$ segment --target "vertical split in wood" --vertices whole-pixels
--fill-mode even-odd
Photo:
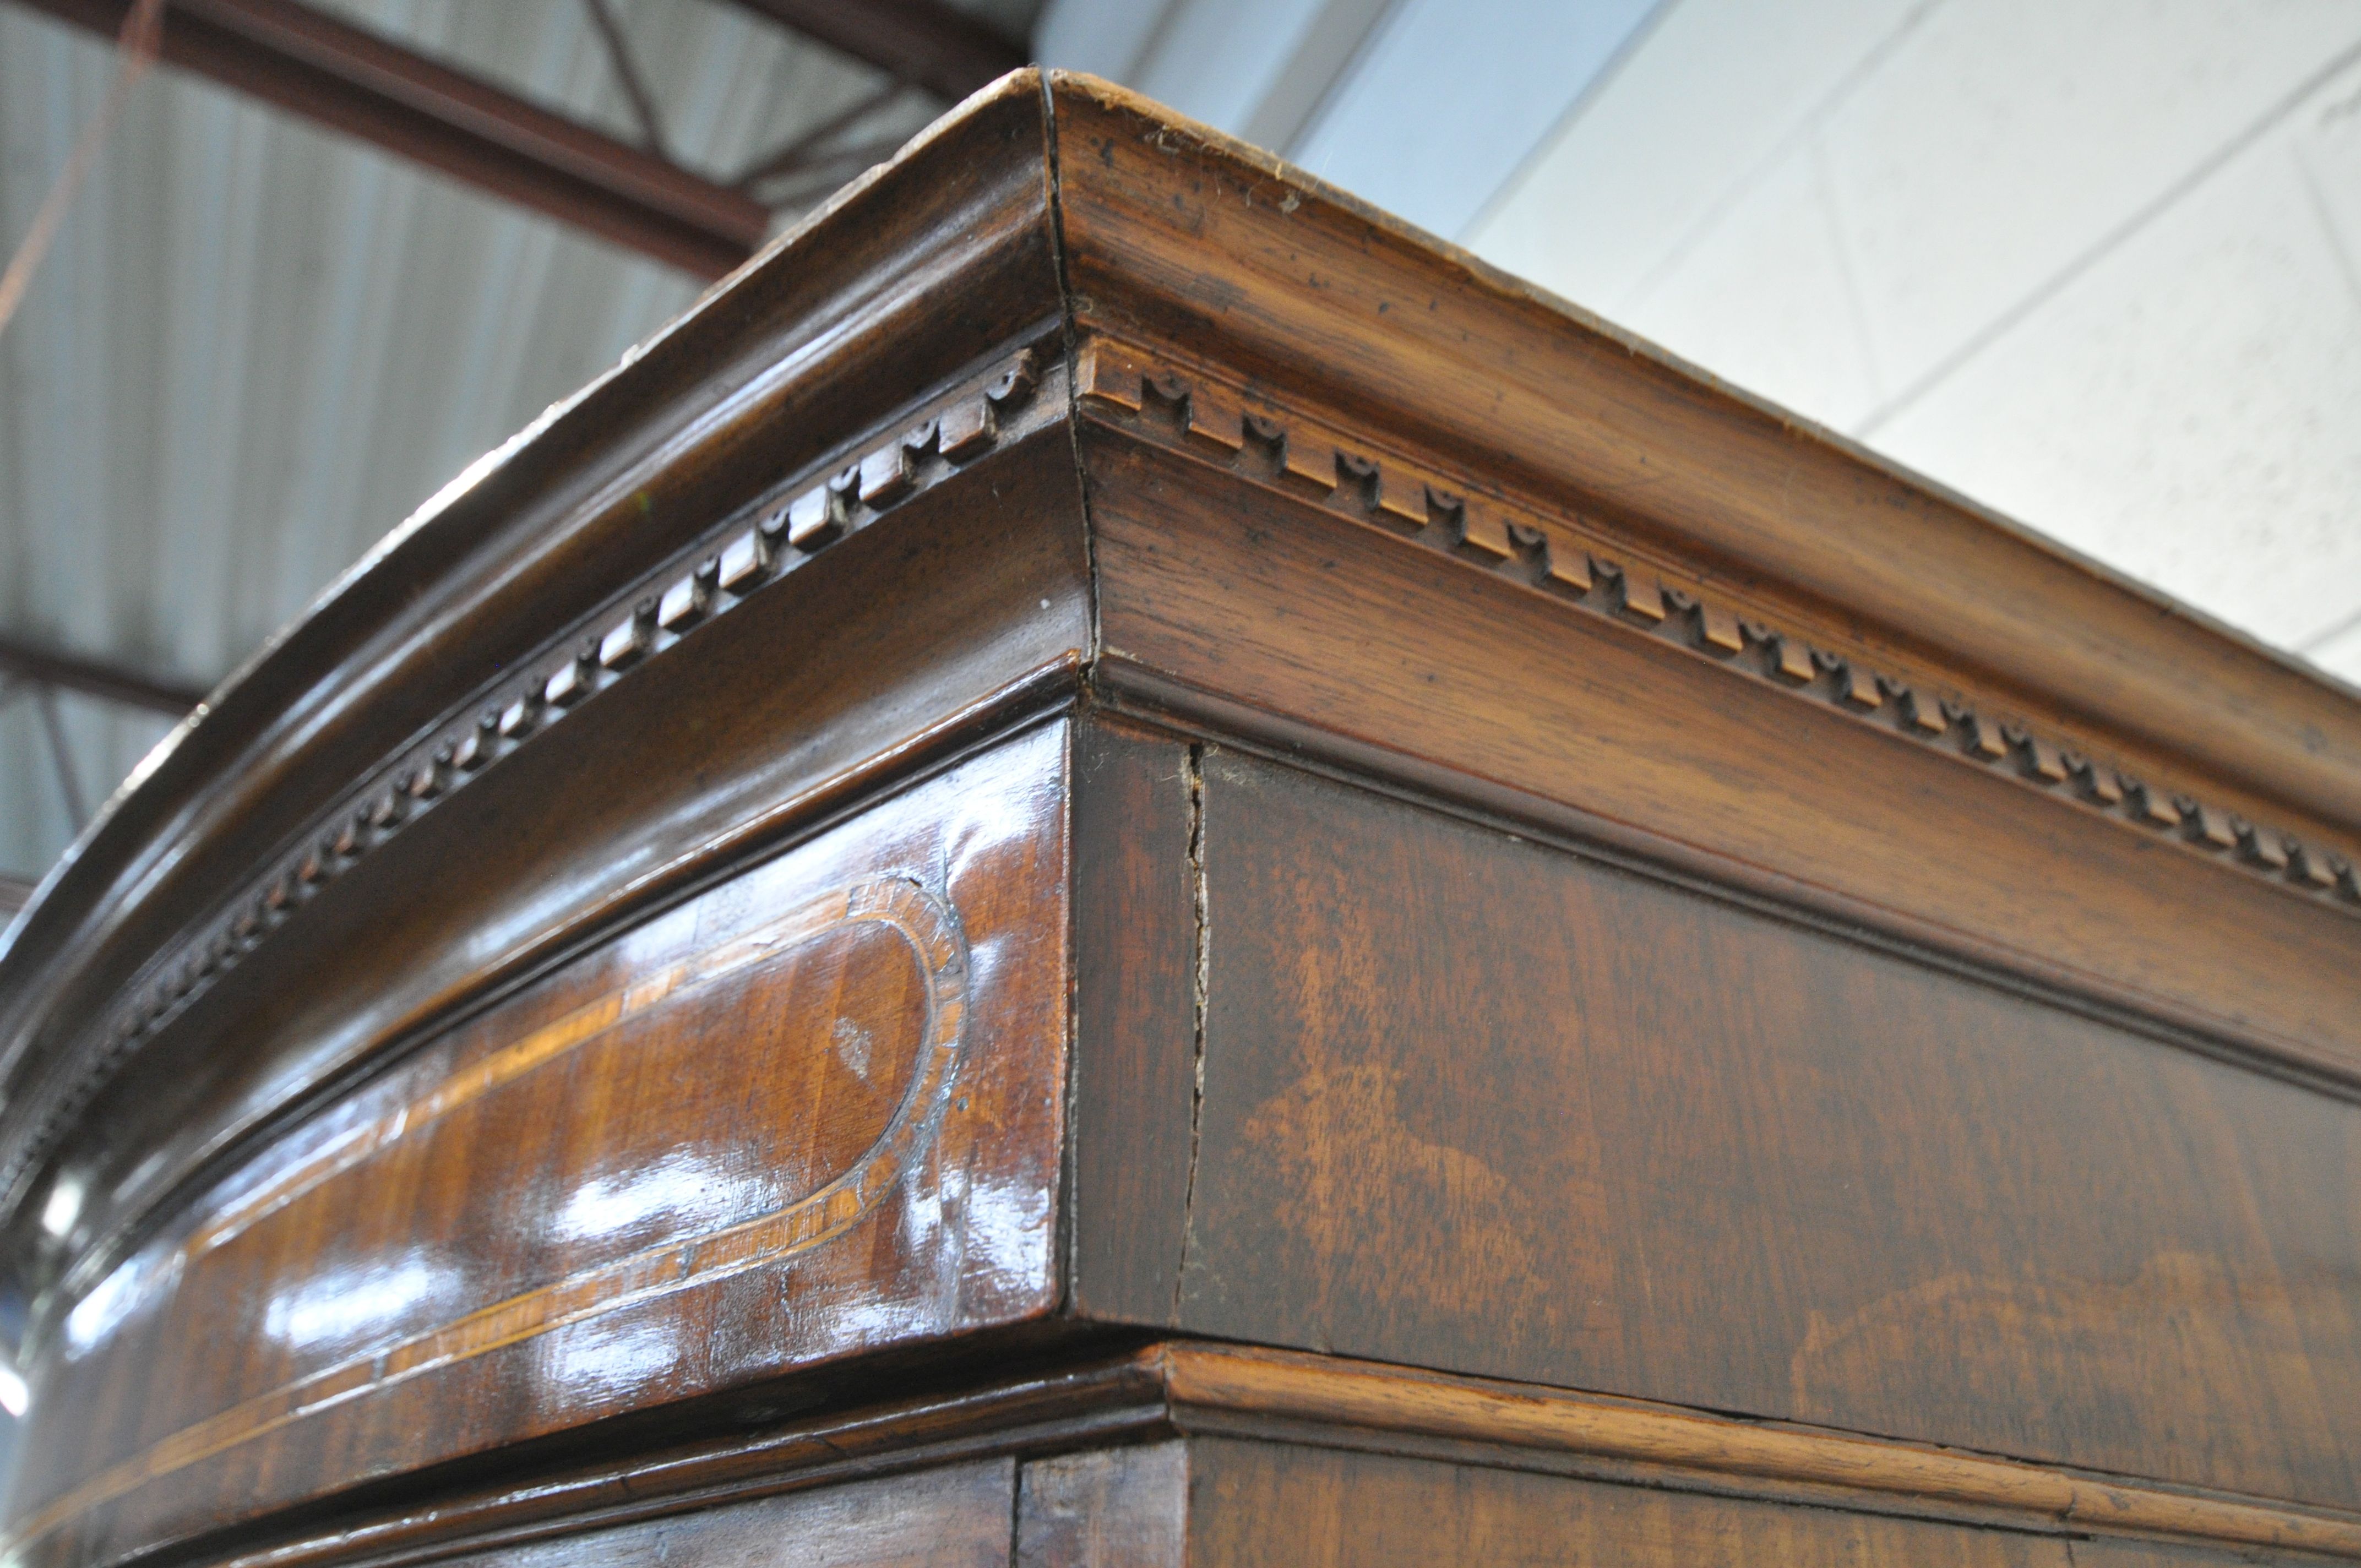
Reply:
[[[1205,1080],[1210,958],[1209,895],[1205,855],[1203,744],[1191,744],[1186,761],[1190,806],[1189,856],[1193,909],[1192,1018],[1192,1080],[1190,1116],[1190,1144],[1183,1212],[1182,1246],[1174,1281],[1173,1321],[1178,1322],[1190,1249],[1193,1240],[1194,1198],[1202,1137]]]

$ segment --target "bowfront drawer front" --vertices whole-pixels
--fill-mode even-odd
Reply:
[[[105,1518],[151,1539],[355,1483],[866,1352],[1031,1318],[1050,1307],[1063,1010],[1063,724],[1049,724],[961,766],[586,953],[478,1012],[282,1137],[215,1187],[66,1316],[39,1391],[37,1442],[16,1498],[19,1534],[39,1541]]]

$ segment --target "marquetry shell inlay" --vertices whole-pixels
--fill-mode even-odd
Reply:
[[[1473,569],[1502,575],[1574,608],[1683,648],[1740,675],[1890,730],[2136,829],[2158,835],[2320,902],[2361,911],[2361,874],[2348,859],[2232,812],[2149,783],[2002,716],[1841,655],[1665,577],[1642,562],[1604,554],[1564,519],[1487,495],[1356,435],[1259,401],[1202,372],[1183,371],[1135,346],[1098,337],[1082,347],[1074,384],[1082,406],[1162,444],[1386,531]]]

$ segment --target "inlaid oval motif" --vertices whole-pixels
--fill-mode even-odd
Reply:
[[[223,1299],[250,1278],[244,1333],[279,1364],[272,1388],[160,1438],[135,1464],[151,1475],[333,1403],[650,1298],[784,1260],[846,1231],[895,1189],[933,1137],[959,1067],[968,1001],[969,959],[952,911],[909,879],[880,878],[834,891],[708,947],[650,965],[623,950],[588,955],[566,971],[456,1030],[342,1118],[294,1144],[287,1164],[238,1188],[175,1245],[162,1274],[212,1276]],[[106,1338],[104,1287],[68,1324],[68,1342]],[[307,1257],[294,1284],[280,1265],[291,1247]]]

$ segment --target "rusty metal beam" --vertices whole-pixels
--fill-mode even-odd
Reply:
[[[770,214],[757,201],[472,76],[291,0],[169,0],[160,52],[168,61],[702,277],[718,277],[744,260],[766,235]],[[19,4],[112,37],[119,29],[132,0],[18,0]]]
[[[886,71],[895,78],[956,102],[1028,60],[1027,50],[979,21],[936,0],[737,0],[738,5]]]
[[[36,686],[71,691],[125,706],[148,709],[178,718],[185,716],[207,696],[201,689],[105,663],[47,650],[11,638],[0,637],[0,676],[13,677]]]

